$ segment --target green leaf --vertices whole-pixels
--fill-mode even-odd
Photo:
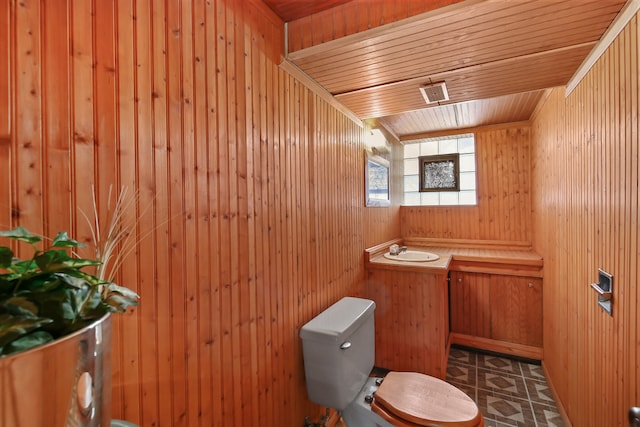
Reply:
[[[22,280],[18,289],[17,294],[21,294],[25,292],[34,293],[41,293],[50,292],[64,285],[55,274],[46,273],[42,274],[42,273],[30,277],[26,280]]]
[[[82,304],[79,308],[79,317],[82,319],[94,319],[102,316],[107,312],[106,307],[103,303],[99,291],[94,291],[88,295],[87,299],[84,300]]]
[[[52,323],[41,327],[55,336],[60,336],[74,329],[72,327],[78,316],[78,305],[77,300],[81,300],[87,296],[86,290],[66,289],[62,287],[52,291],[40,293],[36,292],[32,293],[27,293],[23,296],[37,307],[37,313],[38,317],[51,319]],[[16,306],[10,306],[6,308],[16,309]],[[2,309],[0,306],[0,313]]]
[[[44,252],[40,254],[35,257],[35,261],[40,269],[43,271],[51,272],[66,268],[65,263],[66,262],[71,259],[65,250],[50,250]]]
[[[117,285],[114,283],[110,283],[106,285],[106,289],[107,288],[109,293],[117,293],[125,297],[126,298],[133,300],[137,300],[139,299],[139,295],[130,289],[128,288]]]
[[[76,277],[73,275],[65,273],[55,273],[51,275],[56,278],[58,282],[61,282],[70,286],[77,289],[81,289],[86,286],[88,286],[87,280],[82,277]]]
[[[138,305],[137,301],[132,301],[128,299],[116,294],[112,294],[107,297],[104,302],[109,306],[109,311],[121,313],[125,312],[128,307],[132,306],[136,306]]]
[[[41,270],[47,272],[54,272],[66,269],[68,268],[77,269],[88,266],[96,266],[101,264],[99,261],[79,258],[72,258],[63,250],[48,250],[35,257],[35,261]]]
[[[6,313],[0,315],[0,346],[3,347],[14,340],[19,338],[44,325],[51,323],[51,319],[34,317],[20,316],[16,316]]]
[[[0,308],[9,313],[15,316],[27,318],[37,318],[39,313],[38,306],[32,301],[28,298],[24,296],[15,296],[9,298],[5,300],[0,304]]]
[[[81,279],[87,283],[88,285],[97,287],[98,286],[106,283],[105,281],[94,275],[86,273],[82,271],[78,270],[69,270],[64,273],[75,278]]]
[[[46,331],[36,331],[32,333],[24,336],[15,340],[3,347],[3,355],[11,354],[23,351],[40,346],[54,340],[54,337]]]
[[[34,260],[31,259],[29,260],[14,262],[7,270],[14,273],[18,275],[23,275],[26,273],[37,271],[38,267]]]
[[[0,231],[0,237],[4,237],[33,244],[41,241],[41,238],[31,233],[23,227],[19,226],[11,230],[4,231]]]
[[[97,260],[78,258],[70,258],[69,260],[65,262],[65,266],[69,268],[78,269],[88,266],[98,266],[102,264],[103,263]]]
[[[80,301],[87,296],[87,290],[83,289],[65,289],[61,288],[50,292],[42,293],[32,293],[29,298],[37,304],[40,310],[39,315],[43,317],[47,317],[52,319],[57,322],[62,322],[65,326],[69,323],[71,323],[77,318],[77,301]]]
[[[73,239],[68,236],[67,232],[59,232],[53,241],[52,246],[55,247],[60,247],[73,248],[84,247],[85,245]]]
[[[11,266],[11,265],[13,261],[13,253],[10,248],[3,246],[1,247],[0,248],[0,268],[2,268],[6,269]]]
[[[139,296],[133,291],[127,288],[110,283],[105,286],[103,293],[103,300],[109,307],[109,311],[116,312],[124,312],[129,307],[138,305]]]

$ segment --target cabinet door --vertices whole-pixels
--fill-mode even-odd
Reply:
[[[436,274],[395,270],[371,269],[368,275],[366,297],[375,301],[375,363],[377,367],[401,371],[417,371],[443,379],[446,377],[447,356],[448,352],[447,343],[449,337],[447,301],[447,286],[445,274]]]
[[[538,347],[542,347],[542,279],[536,278],[492,275],[491,282],[492,307],[491,312],[491,338],[498,340]]]
[[[452,332],[478,337],[491,338],[491,276],[486,274],[472,273],[465,273],[453,270],[450,274],[450,326]]]

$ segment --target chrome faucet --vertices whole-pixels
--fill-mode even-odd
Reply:
[[[389,251],[390,255],[398,255],[402,253],[407,251],[407,247],[405,246],[400,246],[396,244],[390,246]]]

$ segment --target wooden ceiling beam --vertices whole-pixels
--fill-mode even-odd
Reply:
[[[527,121],[514,122],[510,123],[492,125],[471,127],[456,129],[441,130],[401,136],[399,141],[402,143],[423,139],[456,135],[471,133],[474,133],[483,130],[489,130],[493,128],[505,129],[511,127],[518,127],[529,126],[531,122]]]

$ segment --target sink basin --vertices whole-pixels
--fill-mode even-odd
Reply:
[[[412,250],[408,250],[396,255],[392,255],[388,252],[384,253],[384,257],[391,260],[401,261],[418,262],[436,261],[440,258],[439,255],[429,252]]]

